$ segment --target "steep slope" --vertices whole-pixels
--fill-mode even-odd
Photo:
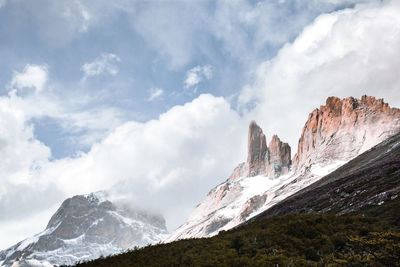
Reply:
[[[352,97],[341,99],[334,97],[329,97],[324,105],[310,113],[299,140],[298,151],[291,162],[289,145],[281,142],[277,136],[273,137],[270,144],[266,147],[266,138],[260,127],[254,122],[250,122],[248,137],[248,155],[246,163],[240,163],[229,179],[209,192],[204,201],[196,207],[186,222],[171,234],[165,241],[169,242],[175,240],[185,238],[213,236],[221,230],[227,230],[245,221],[281,201],[291,195],[315,182],[361,153],[400,131],[400,109],[392,108],[382,100],[367,96],[363,96],[360,100]]]
[[[22,241],[0,253],[0,262],[3,262],[1,266],[48,266],[66,264],[72,264],[78,261],[87,260],[124,251],[135,246],[142,246],[158,242],[167,236],[164,218],[139,211],[133,211],[126,207],[118,207],[106,199],[106,195],[101,192],[84,195],[79,195],[65,200],[50,220],[44,231],[32,237]]]
[[[375,205],[381,205],[385,202],[400,197],[400,134],[396,134],[369,150],[349,162],[323,178],[284,200],[252,219],[256,220],[267,217],[287,214],[292,213],[328,213],[343,214],[361,210],[366,206]]]
[[[392,224],[392,217],[398,217],[400,210],[400,199],[396,199],[378,206],[374,206],[365,211],[364,214],[378,215],[377,217],[361,216],[339,216],[324,214],[294,214],[263,219],[223,232],[211,238],[189,239],[151,246],[106,258],[78,264],[79,267],[100,267],[116,266],[120,267],[165,266],[250,266],[254,267],[275,266],[400,266],[400,222]]]

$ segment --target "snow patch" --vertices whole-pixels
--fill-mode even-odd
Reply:
[[[30,259],[25,261],[32,266],[43,267],[53,267],[53,265],[48,262],[44,261],[39,261],[35,259]]]
[[[323,177],[327,175],[335,170],[339,167],[343,165],[347,161],[335,161],[334,163],[326,164],[312,164],[310,172],[321,177]]]
[[[83,241],[85,237],[85,234],[83,234],[75,238],[71,239],[62,239],[63,242],[68,245],[77,245]]]
[[[39,240],[39,236],[34,236],[29,238],[28,238],[22,241],[18,247],[17,246],[16,251],[19,251],[24,249],[29,246],[29,245],[38,241]]]

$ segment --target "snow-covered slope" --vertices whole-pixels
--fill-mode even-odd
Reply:
[[[287,174],[276,177],[270,177],[263,175],[259,175],[251,177],[241,177],[232,181],[226,181],[210,191],[203,202],[196,207],[185,223],[172,233],[164,242],[170,242],[175,240],[196,237],[207,237],[215,235],[222,230],[227,230],[236,226],[267,209],[282,200],[303,188],[322,178],[322,173],[329,173],[345,163],[338,161],[325,166],[315,165],[315,172],[311,171],[303,174],[299,174],[292,171]]]
[[[325,105],[313,111],[309,116],[299,140],[299,147],[298,152],[293,159],[293,165],[287,160],[290,155],[290,148],[275,135],[267,148],[265,137],[260,127],[254,122],[249,125],[248,152],[247,162],[239,164],[229,179],[209,192],[204,201],[196,207],[185,223],[172,233],[164,242],[168,242],[184,238],[215,236],[219,231],[229,229],[266,210],[291,195],[319,180],[361,153],[400,131],[400,109],[391,108],[381,99],[364,96],[360,99],[350,98],[341,99],[333,97],[328,98]]]
[[[118,207],[106,199],[104,191],[85,195],[79,195],[65,200],[57,211],[52,217],[44,231],[30,238],[24,240],[6,250],[0,252],[0,266],[48,266],[66,264],[72,264],[78,261],[93,259],[103,256],[118,253],[136,246],[142,246],[159,242],[167,236],[164,218],[141,211],[135,211],[125,207]]]

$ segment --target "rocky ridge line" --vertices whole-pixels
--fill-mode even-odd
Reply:
[[[293,166],[295,170],[304,171],[311,166],[322,159],[338,160],[347,161],[364,152],[371,147],[395,134],[400,128],[400,109],[391,107],[381,99],[364,95],[359,99],[352,97],[341,99],[337,97],[328,97],[325,105],[321,106],[310,113],[299,140],[297,152],[293,159]]]

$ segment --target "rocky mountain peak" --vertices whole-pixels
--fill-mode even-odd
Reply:
[[[266,137],[263,132],[261,128],[257,125],[255,121],[251,121],[248,132],[248,155],[247,159],[248,169],[248,176],[254,176],[265,172],[265,167],[264,160],[267,152]]]
[[[367,150],[374,145],[398,132],[400,128],[400,110],[396,108],[392,108],[381,99],[365,95],[358,99],[353,97],[349,97],[341,99],[337,97],[328,97],[325,105],[321,106],[310,113],[299,140],[297,153],[293,159],[293,164],[296,170],[307,170],[313,164],[322,164],[325,159],[346,161]]]
[[[281,141],[277,135],[273,136],[268,147],[266,144],[266,138],[260,126],[257,125],[255,121],[252,121],[249,126],[248,137],[248,146],[247,169],[246,177],[250,177],[262,174],[273,177],[279,176],[282,173],[286,173],[289,171],[291,163],[291,152],[290,146],[286,143],[281,142]],[[236,175],[240,176],[241,172]]]

